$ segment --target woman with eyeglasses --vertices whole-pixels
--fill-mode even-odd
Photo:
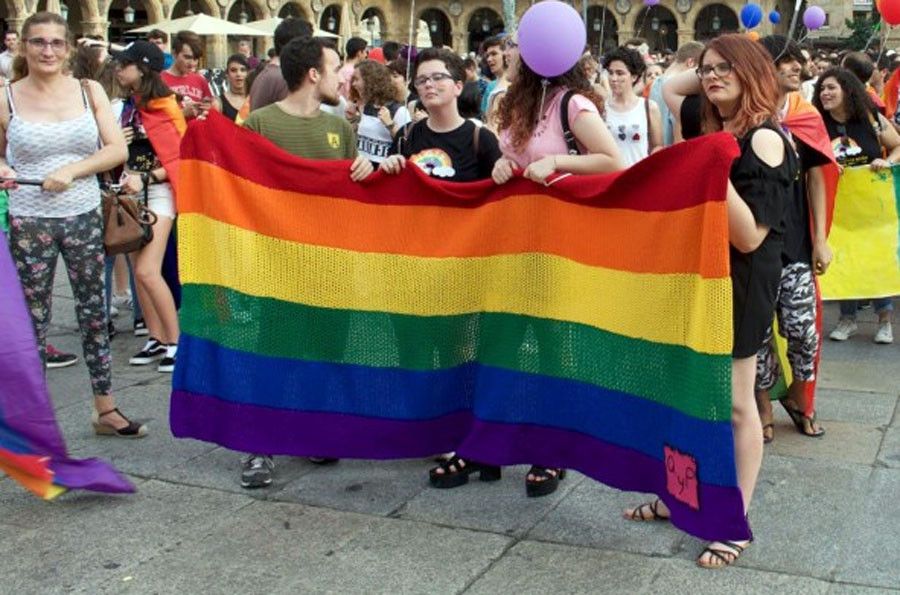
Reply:
[[[395,134],[411,120],[409,112],[404,105],[396,100],[397,91],[391,77],[391,72],[386,66],[370,60],[364,60],[355,67],[351,80],[350,100],[355,106],[354,111],[360,114],[357,130],[357,146],[359,154],[369,159],[376,168],[387,158]]]
[[[580,61],[564,74],[547,79],[537,75],[521,57],[513,36],[506,52],[508,67],[506,73],[511,85],[499,102],[497,117],[500,145],[503,155],[495,164],[491,178],[499,185],[511,180],[516,169],[524,170],[523,176],[542,184],[557,173],[598,174],[624,169],[623,159],[600,114],[602,100],[596,95],[587,79]],[[526,478],[526,495],[533,497],[553,494],[564,475],[564,470],[533,465]]]
[[[841,68],[831,68],[821,74],[815,88],[813,104],[821,113],[834,148],[835,158],[841,167],[868,167],[874,170],[886,169],[900,161],[900,136],[885,116],[878,112],[862,82],[848,70]],[[829,336],[834,341],[845,341],[858,331],[856,317],[860,303],[854,300],[840,302],[840,320]],[[873,306],[878,317],[878,328],[873,341],[879,344],[889,344],[893,342],[892,327],[893,300],[888,297],[873,300]]]
[[[0,156],[0,167],[1,187],[10,189],[10,245],[34,325],[42,360],[51,316],[52,289],[58,257],[62,255],[72,288],[81,335],[85,362],[89,371],[94,398],[93,425],[96,434],[132,438],[145,436],[147,427],[130,420],[116,408],[111,387],[111,363],[105,304],[103,225],[100,211],[101,196],[96,174],[114,168],[127,158],[125,141],[111,111],[109,101],[102,87],[92,80],[85,87],[68,73],[69,33],[66,22],[57,14],[42,11],[27,18],[22,28],[24,43],[17,61],[22,78],[7,86],[0,98]],[[39,180],[39,185],[16,185],[16,180]]]
[[[776,295],[782,269],[784,221],[788,205],[794,195],[799,166],[794,150],[777,123],[780,91],[772,59],[762,45],[739,33],[717,37],[708,43],[700,58],[696,74],[682,73],[667,81],[664,93],[669,101],[673,87],[683,96],[700,93],[699,119],[703,135],[725,130],[737,140],[741,153],[732,165],[726,199],[728,215],[733,306],[732,390],[732,423],[738,484],[742,493],[745,513],[749,508],[762,462],[763,431],[755,399],[756,358],[774,316]],[[696,561],[703,568],[718,568],[734,564],[752,540],[738,536],[733,540],[711,542]],[[669,510],[660,499],[625,511],[625,517],[634,521],[668,520]]]

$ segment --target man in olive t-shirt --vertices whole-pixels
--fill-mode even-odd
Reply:
[[[282,100],[251,113],[244,123],[245,127],[262,135],[286,151],[302,158],[329,160],[354,159],[349,171],[351,180],[358,182],[364,179],[374,171],[369,159],[357,156],[355,135],[347,121],[321,111],[321,104],[335,105],[339,102],[338,91],[338,72],[340,61],[338,54],[321,39],[300,37],[293,40],[286,45],[281,55],[281,69],[290,93]],[[243,461],[241,484],[245,489],[271,486],[274,467],[273,457],[261,454],[249,454]],[[348,329],[332,328],[330,332],[335,336],[346,336]],[[334,463],[334,459],[310,458],[313,463]],[[299,342],[307,337],[298,337]]]

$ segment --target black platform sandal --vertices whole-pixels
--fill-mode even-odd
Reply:
[[[536,465],[531,467],[528,474],[534,476],[535,479],[529,480],[526,476],[526,495],[529,497],[542,497],[551,494],[556,491],[561,480],[565,479],[566,469],[541,467]]]
[[[431,486],[441,489],[448,489],[458,487],[468,483],[469,475],[479,473],[480,480],[489,482],[501,479],[501,468],[497,466],[486,465],[470,460],[466,460],[454,455],[436,467],[431,469],[429,473],[429,479]],[[438,470],[443,470],[439,474]]]
[[[697,565],[702,568],[711,569],[720,569],[734,564],[752,541],[752,538],[743,545],[733,541],[716,541],[709,544],[701,553],[697,560]],[[704,555],[709,554],[708,562],[703,563]],[[719,561],[713,564],[713,560]]]
[[[633,509],[630,514],[626,513],[624,517],[629,520],[637,522],[660,521],[669,521],[671,517],[661,515],[659,512],[659,506],[662,501],[658,498],[652,502],[642,504]],[[649,510],[650,516],[646,514]]]
[[[144,438],[147,434],[147,425],[136,423],[129,419],[117,408],[112,409],[101,413],[95,410],[92,415],[92,423],[95,434],[99,436],[107,436],[133,439]],[[129,424],[123,428],[117,429],[100,421],[102,417],[116,413]]]

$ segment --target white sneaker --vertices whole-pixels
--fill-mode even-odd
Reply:
[[[118,308],[114,305],[110,305],[109,310],[109,314],[110,318],[115,318],[119,316],[119,312]]]
[[[114,294],[112,297],[112,304],[117,307],[122,308],[132,308],[132,298],[130,290],[127,290],[125,294]]]
[[[830,333],[829,338],[835,341],[845,341],[855,334],[858,330],[858,325],[854,320],[848,319],[840,319],[834,330]]]
[[[889,344],[893,343],[892,327],[890,322],[883,322],[879,324],[879,328],[874,337],[874,342],[878,344]]]

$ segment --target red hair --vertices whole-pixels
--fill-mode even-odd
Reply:
[[[707,52],[712,49],[732,65],[732,74],[740,84],[741,91],[736,112],[731,119],[736,136],[743,136],[750,130],[777,118],[777,103],[780,92],[773,63],[771,56],[760,43],[753,41],[744,34],[730,34],[717,37],[709,42],[698,60],[701,65]],[[704,134],[723,130],[723,120],[717,108],[701,92],[702,110],[702,129]]]

